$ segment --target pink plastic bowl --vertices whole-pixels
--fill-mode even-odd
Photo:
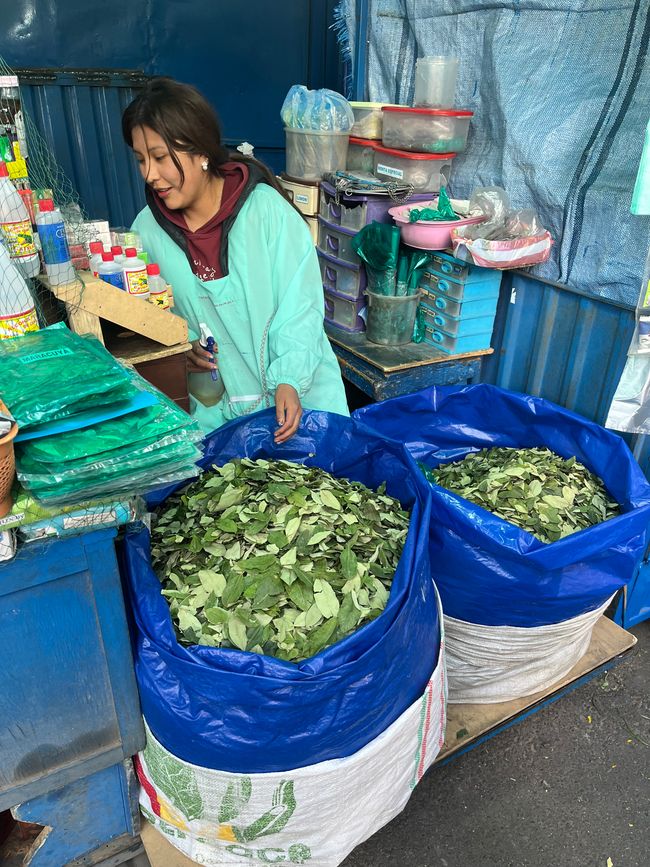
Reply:
[[[425,250],[442,250],[452,247],[451,232],[453,228],[481,223],[486,219],[484,215],[465,218],[456,221],[440,222],[419,221],[414,223],[409,223],[408,216],[412,207],[425,208],[429,203],[419,202],[399,206],[389,210],[389,214],[400,228],[402,241],[409,246]],[[431,207],[435,207],[435,203],[431,203]]]

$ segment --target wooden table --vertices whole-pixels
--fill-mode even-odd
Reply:
[[[472,384],[480,379],[482,358],[494,351],[490,348],[462,355],[448,355],[425,343],[411,343],[400,346],[383,346],[369,342],[364,334],[350,333],[326,324],[325,329],[339,362],[343,377],[377,401],[412,393],[433,385],[449,385]]]

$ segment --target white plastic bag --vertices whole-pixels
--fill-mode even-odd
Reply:
[[[444,621],[449,694],[449,703],[489,703],[506,701],[526,696],[548,687],[566,675],[587,651],[594,626],[611,601],[611,597],[597,609],[559,623],[535,627],[488,626],[471,623],[445,616]]]
[[[184,762],[171,754],[147,731],[147,747],[135,760],[141,784],[140,805],[145,817],[180,851],[203,866],[272,863],[308,864],[317,867],[336,867],[356,847],[402,811],[413,790],[437,755],[444,741],[446,701],[443,651],[423,696],[406,710],[385,732],[353,755],[282,773],[236,774],[206,769]]]

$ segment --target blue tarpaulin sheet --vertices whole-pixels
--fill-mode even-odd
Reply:
[[[650,486],[624,441],[617,435],[547,400],[510,392],[491,385],[482,384],[463,387],[436,387],[357,410],[354,416],[384,436],[404,442],[414,458],[429,466],[461,459],[469,453],[492,447],[526,448],[545,447],[565,458],[574,456],[601,479],[623,512],[619,516],[548,544],[456,494],[432,483],[431,540],[431,569],[447,615],[476,624],[530,627],[560,622],[597,608],[632,579],[648,542],[648,526],[650,522]]]
[[[378,618],[310,659],[297,664],[229,648],[183,647],[176,640],[168,607],[150,563],[150,540],[148,530],[133,531],[125,539],[124,562],[135,622],[134,637],[135,668],[144,715],[155,737],[173,754],[196,765],[235,772],[254,773],[287,770],[354,753],[376,737],[422,694],[439,657],[440,630],[437,603],[428,560],[429,487],[400,443],[390,443],[347,417],[315,411],[305,411],[299,432],[285,444],[274,445],[275,411],[267,411],[230,423],[206,438],[204,468],[240,457],[283,459],[323,468],[334,475],[358,481],[374,489],[386,481],[387,491],[411,511],[410,527],[386,608]],[[173,488],[149,498],[150,505],[163,501]]]

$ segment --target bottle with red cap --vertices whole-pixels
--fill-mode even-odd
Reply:
[[[89,244],[90,255],[89,260],[89,266],[93,276],[98,277],[98,270],[103,261],[102,256],[104,249],[102,242],[98,241],[94,241]]]
[[[72,282],[77,278],[71,262],[64,221],[60,211],[56,208],[52,199],[44,199],[39,201],[39,208],[36,217],[36,223],[47,274],[52,285],[60,285]]]
[[[138,256],[137,249],[133,247],[128,247],[125,252],[126,256],[126,260],[122,267],[123,281],[124,288],[127,293],[134,296],[146,299],[149,297],[149,293],[147,271],[147,266]]]
[[[37,275],[40,270],[40,261],[34,242],[31,219],[24,202],[9,177],[6,164],[0,160],[0,228],[12,261],[16,265],[23,276],[32,277]]]
[[[112,285],[121,290],[124,290],[122,267],[114,261],[114,256],[112,252],[102,252],[102,263],[98,268],[98,277],[102,280]]]
[[[155,263],[151,263],[147,265],[147,271],[149,294],[149,301],[163,309],[168,309],[170,305],[169,293],[167,284],[165,280],[161,275],[159,265]]]
[[[111,252],[114,257],[114,261],[122,267],[124,266],[126,257],[125,257],[122,246],[118,245],[112,245],[111,248]]]

